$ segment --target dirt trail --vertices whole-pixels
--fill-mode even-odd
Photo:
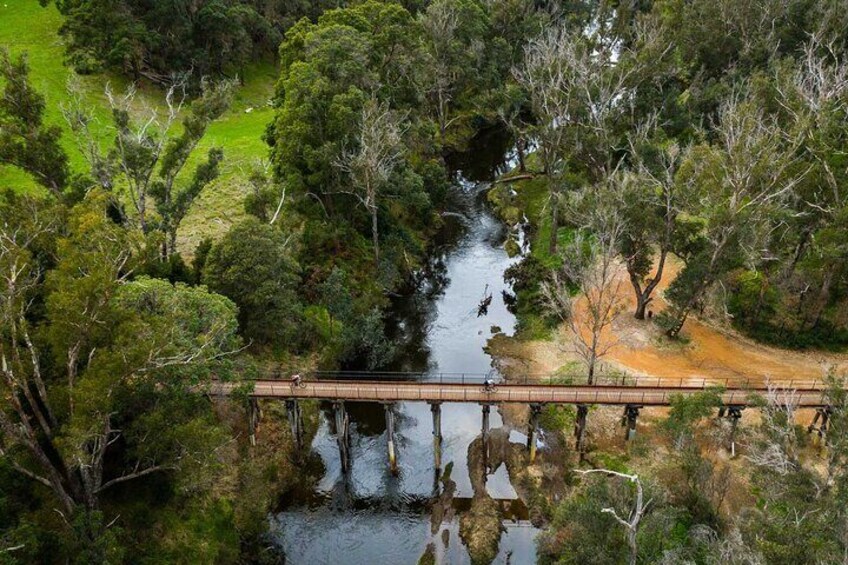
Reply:
[[[683,334],[690,341],[686,344],[670,342],[654,323],[634,320],[635,298],[625,272],[619,290],[626,306],[603,339],[617,342],[603,360],[634,374],[655,377],[696,380],[701,379],[749,378],[764,381],[771,379],[785,380],[822,377],[831,366],[841,373],[848,373],[848,355],[819,352],[798,352],[761,345],[733,332],[714,327],[692,317],[685,324]],[[504,354],[519,359],[525,370],[543,373],[555,371],[564,364],[575,359],[574,353],[568,350],[573,338],[570,329],[561,328],[558,343],[542,341],[504,345]],[[651,307],[656,314],[667,306],[661,294],[680,268],[679,261],[671,261],[655,294]],[[576,309],[576,316],[585,315],[585,300],[579,300]]]

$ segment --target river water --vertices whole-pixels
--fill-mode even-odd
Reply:
[[[474,494],[467,460],[470,442],[481,435],[481,406],[474,404],[446,403],[442,409],[443,465],[453,464],[451,478],[457,484],[451,512],[441,524],[431,528],[431,506],[438,489],[433,461],[431,412],[427,403],[401,403],[396,406],[396,437],[399,472],[395,477],[388,470],[385,412],[380,404],[346,403],[350,417],[350,473],[342,474],[330,405],[323,406],[311,448],[323,461],[324,473],[313,490],[296,505],[285,507],[272,517],[272,536],[292,564],[416,564],[429,544],[437,563],[470,563],[470,557],[459,536],[459,517],[467,510]],[[388,370],[421,372],[433,376],[440,372],[482,374],[494,369],[492,359],[483,349],[493,332],[513,333],[516,321],[505,305],[503,293],[512,291],[503,280],[503,272],[518,260],[505,253],[506,228],[490,211],[485,198],[488,183],[508,166],[505,141],[500,135],[480,140],[485,145],[452,164],[457,169],[453,209],[448,213],[427,267],[411,291],[395,299],[389,320],[390,332],[398,344],[398,357]],[[482,483],[489,496],[497,501],[503,526],[496,563],[535,563],[535,529],[527,519],[527,510],[518,498],[504,464],[489,472]],[[498,408],[492,407],[491,428],[503,428],[512,443],[526,444],[526,435],[504,423]],[[493,298],[486,314],[478,317],[478,304],[488,292]]]

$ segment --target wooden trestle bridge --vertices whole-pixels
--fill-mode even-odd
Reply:
[[[733,379],[680,379],[629,377],[596,377],[590,385],[586,378],[567,378],[559,376],[529,375],[517,381],[498,382],[492,387],[485,386],[486,374],[453,374],[349,372],[316,372],[303,375],[299,383],[293,382],[290,377],[276,374],[255,380],[249,394],[249,425],[251,442],[255,444],[255,431],[261,417],[258,399],[280,399],[285,401],[292,432],[298,444],[302,444],[303,428],[299,400],[312,399],[333,402],[335,425],[343,472],[349,469],[349,419],[344,402],[376,402],[385,405],[389,464],[392,472],[397,472],[394,433],[394,405],[398,402],[428,402],[433,416],[434,458],[437,471],[441,466],[441,404],[447,402],[479,403],[482,408],[482,433],[485,446],[489,431],[490,405],[517,403],[529,405],[528,451],[531,464],[535,459],[539,415],[544,404],[606,405],[623,406],[622,425],[626,427],[626,439],[634,436],[640,408],[669,406],[674,397],[714,390],[720,395],[722,406],[717,415],[729,418],[734,430],[744,408],[759,405],[770,391],[780,390],[782,401],[791,401],[799,407],[816,409],[816,414],[808,431],[817,430],[821,436],[826,430],[830,413],[826,383],[820,379],[799,379],[771,382],[766,386],[761,380]],[[227,396],[244,384],[217,382],[208,391],[212,396]],[[731,451],[736,450],[731,438]]]

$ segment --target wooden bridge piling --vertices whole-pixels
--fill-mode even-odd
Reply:
[[[528,430],[528,440],[529,464],[533,465],[535,462],[537,451],[537,436],[540,416],[542,408],[542,404],[534,403],[530,405],[530,414]]]
[[[489,442],[490,420],[490,414],[491,406],[488,404],[482,404],[482,441],[483,445],[484,467],[488,467],[489,453]]]
[[[808,433],[812,433],[813,431],[817,431],[819,438],[823,437],[827,431],[830,416],[832,412],[832,408],[830,406],[816,409],[816,412],[811,423],[807,429]],[[818,426],[816,424],[820,422]]]
[[[576,416],[574,433],[575,437],[575,449],[580,455],[582,460],[584,451],[585,431],[588,415],[588,406],[585,404],[577,404],[577,416]]]
[[[289,399],[285,401],[287,416],[288,416],[291,432],[296,444],[299,449],[303,447],[303,426],[302,413],[298,401],[294,399]]]
[[[398,474],[397,457],[396,459],[394,432],[395,432],[394,425],[395,421],[394,414],[394,403],[385,403],[385,410],[387,433],[388,454],[389,460],[389,465],[391,473],[396,476]]]
[[[719,411],[720,417],[725,415],[730,421],[731,428],[729,442],[729,447],[732,459],[736,456],[735,442],[735,438],[739,421],[742,416],[742,410],[746,407],[742,405],[730,405],[721,407]]]
[[[441,469],[441,451],[442,445],[441,422],[441,403],[431,402],[430,405],[432,414],[433,426],[433,439],[434,461],[434,465],[437,472]]]
[[[250,445],[254,448],[256,445],[256,432],[261,415],[261,414],[257,399],[249,399],[248,404],[248,429]]]
[[[622,419],[622,426],[626,427],[625,436],[625,441],[630,441],[636,436],[636,427],[640,409],[644,406],[636,405],[626,405]]]
[[[349,438],[349,417],[343,401],[333,402],[333,409],[337,442],[339,450],[342,474],[347,474],[350,469]]]

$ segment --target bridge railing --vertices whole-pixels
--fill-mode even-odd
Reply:
[[[420,382],[446,384],[483,384],[486,379],[490,378],[500,385],[565,386],[583,386],[592,385],[599,386],[704,389],[715,387],[738,390],[763,389],[768,383],[779,389],[810,390],[821,390],[827,388],[827,383],[821,379],[809,378],[784,379],[767,381],[761,378],[732,377],[726,378],[686,377],[654,377],[632,376],[619,374],[594,376],[591,383],[587,375],[539,374],[529,373],[506,379],[497,373],[423,372],[379,371],[314,371],[300,374],[304,380],[369,381],[392,382]],[[292,373],[280,371],[269,371],[261,374],[258,378],[265,380],[291,380]]]

